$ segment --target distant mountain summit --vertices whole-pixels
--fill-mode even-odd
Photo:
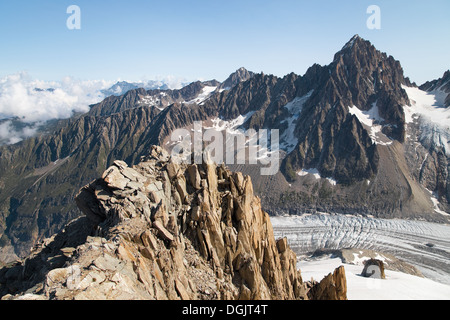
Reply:
[[[244,68],[241,68],[232,74],[222,83],[216,80],[200,81],[191,82],[180,89],[159,88],[147,89],[140,87],[130,86],[126,93],[119,95],[114,95],[110,96],[100,103],[91,106],[90,114],[95,115],[106,115],[123,111],[127,109],[143,106],[156,107],[161,110],[175,103],[183,103],[190,104],[195,103],[199,104],[210,98],[214,93],[229,89],[239,83],[247,80],[255,74],[248,71]]]
[[[447,70],[441,78],[431,81],[429,81],[420,86],[419,88],[424,91],[437,93],[435,94],[440,95],[443,101],[443,105],[446,107],[450,107],[450,70]]]
[[[114,85],[107,89],[101,90],[101,93],[105,95],[105,97],[114,96],[119,96],[123,95],[132,90],[143,89],[147,91],[152,90],[159,90],[163,91],[172,90],[178,90],[184,87],[189,86],[190,82],[180,82],[175,85],[166,80],[151,80],[149,81],[134,82],[120,81],[116,82]],[[218,90],[225,89],[230,89],[240,82],[245,81],[251,78],[254,74],[253,72],[246,70],[243,66],[229,76],[225,81],[221,83],[216,80],[211,80],[218,86]],[[36,90],[44,91],[42,89],[36,88]],[[208,84],[208,81],[204,81],[205,84]]]
[[[141,87],[143,87],[143,85],[139,86],[139,84],[135,83],[131,83],[124,81],[118,81],[118,82],[114,84],[114,85],[107,89],[101,90],[101,93],[105,95],[107,97],[112,95],[117,96],[118,96],[122,95],[131,90],[137,89]]]
[[[114,84],[114,85],[107,89],[101,90],[101,93],[105,95],[105,97],[112,96],[110,95],[119,96],[125,94],[129,91],[137,89],[142,88],[146,90],[162,90],[177,89],[179,85],[177,83],[176,87],[172,84],[165,80],[157,81],[159,80],[150,80],[148,81],[135,82],[119,81]],[[189,83],[183,83],[181,86],[187,85]]]
[[[308,92],[309,97],[303,104],[303,110],[296,127],[296,136],[299,142],[296,148],[286,159],[284,164],[285,171],[291,178],[295,177],[295,171],[302,168],[317,168],[323,176],[334,178],[344,183],[350,183],[357,180],[370,179],[377,171],[379,156],[376,146],[377,143],[390,143],[393,139],[403,143],[405,136],[405,127],[403,106],[409,104],[408,96],[401,86],[411,84],[404,76],[400,63],[384,53],[379,52],[372,44],[356,35],[335,55],[332,63],[323,67],[317,65],[310,68],[301,80],[302,95]],[[377,128],[373,128],[374,122],[378,123]]]
[[[219,86],[219,90],[221,89],[225,89],[229,90],[230,89],[241,82],[247,81],[255,75],[253,72],[249,71],[243,67],[241,67],[233,73]]]

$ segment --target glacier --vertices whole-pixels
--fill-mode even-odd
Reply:
[[[406,92],[410,100],[411,104],[410,106],[404,106],[405,120],[407,124],[418,120],[420,127],[420,133],[419,140],[423,146],[431,150],[442,148],[447,156],[450,156],[450,108],[446,108],[444,105],[443,93],[438,90],[426,92],[414,87],[401,86]]]
[[[272,216],[271,220],[276,238],[287,237],[289,244],[298,256],[306,255],[318,249],[338,249],[351,248],[368,249],[391,254],[404,261],[409,263],[419,269],[426,278],[450,285],[450,226],[422,221],[394,219],[382,219],[369,217],[331,214],[315,214],[313,215],[291,216]]]

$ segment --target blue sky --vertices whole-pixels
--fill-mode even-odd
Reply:
[[[450,66],[450,18],[450,0],[419,1],[389,0],[357,0],[323,1],[279,0],[275,1],[255,0],[225,1],[207,0],[166,0],[155,1],[133,0],[88,1],[80,0],[6,0],[0,2],[0,77],[23,71],[36,78],[49,81],[71,76],[78,79],[141,80],[170,75],[184,77],[189,80],[202,79],[224,80],[230,73],[242,66],[255,72],[271,73],[280,76],[293,72],[302,75],[312,63],[327,64],[331,62],[334,54],[355,34],[371,41],[376,47],[400,60],[407,76],[418,83],[440,77]],[[81,8],[81,30],[70,30],[66,27],[67,7],[74,4]],[[370,30],[366,27],[367,7],[373,4],[381,8],[381,30]]]

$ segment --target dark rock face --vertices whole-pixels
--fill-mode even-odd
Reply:
[[[348,112],[348,107],[355,106],[361,110],[367,111],[371,109],[376,102],[380,116],[384,118],[383,131],[386,135],[403,143],[405,136],[403,106],[409,103],[406,92],[401,88],[402,84],[409,85],[409,80],[404,78],[402,69],[398,61],[378,51],[367,41],[355,36],[336,54],[332,63],[326,67],[314,66],[309,69],[301,81],[312,86],[302,92],[315,90],[306,103],[296,128],[296,134],[299,139],[299,143],[293,153],[288,156],[283,164],[284,171],[289,178],[294,179],[294,171],[303,168],[317,168],[323,176],[333,177],[343,183],[350,183],[357,180],[370,179],[377,171],[378,153],[368,134],[355,117]]]
[[[364,262],[364,268],[361,274],[362,276],[377,279],[383,279],[387,278],[385,276],[384,265],[383,261],[376,259],[370,259]]]
[[[247,81],[255,75],[253,72],[249,71],[242,67],[228,77],[223,83],[219,85],[219,89],[228,89],[228,90],[232,88],[241,82]]]
[[[328,274],[320,283],[314,282],[307,285],[312,287],[308,292],[308,296],[314,297],[314,300],[347,300],[347,285],[346,281],[345,270],[343,266],[341,266],[332,273]]]
[[[334,87],[338,88],[337,96],[341,96],[347,106],[353,105],[363,110],[369,110],[376,101],[379,109],[380,116],[386,120],[386,124],[401,126],[404,119],[403,110],[402,106],[410,103],[407,95],[400,85],[406,85],[411,86],[409,79],[404,77],[400,63],[393,58],[379,51],[368,41],[364,40],[358,36],[354,36],[335,56],[332,65],[332,79],[334,83]],[[400,141],[404,140],[403,132],[398,131],[398,134],[392,137]]]
[[[444,106],[449,108],[450,104],[450,70],[447,70],[441,78],[431,81],[429,81],[425,83],[419,87],[420,89],[428,92],[435,91],[437,90],[447,94],[444,101]]]

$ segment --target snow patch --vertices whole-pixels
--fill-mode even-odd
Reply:
[[[377,102],[374,102],[370,110],[366,111],[361,110],[355,106],[349,107],[350,114],[355,115],[362,124],[368,128],[369,136],[371,137],[373,144],[384,145],[388,145],[392,144],[392,140],[382,133],[382,125],[379,124],[385,121],[379,114],[378,105],[377,107]]]
[[[319,171],[315,168],[311,168],[313,169],[302,169],[301,171],[297,172],[297,175],[301,176],[305,176],[309,174],[313,175],[315,179],[320,179],[321,177]]]
[[[230,120],[224,120],[220,118],[215,118],[211,119],[212,125],[211,127],[206,127],[203,129],[213,129],[219,132],[226,131],[226,143],[228,143],[230,139],[234,139],[233,135],[245,135],[245,145],[242,146],[238,144],[234,145],[236,153],[247,147],[252,143],[256,148],[256,160],[260,161],[266,159],[272,159],[273,156],[279,152],[279,149],[269,149],[269,143],[265,144],[267,145],[257,143],[260,136],[258,132],[255,131],[252,135],[250,131],[246,131],[242,129],[242,125],[244,124],[254,115],[255,111],[251,111],[244,115],[240,115],[234,119]],[[270,140],[270,132],[268,129],[267,135],[268,135],[267,139]]]
[[[297,175],[302,177],[306,176],[310,174],[316,179],[320,179],[322,178],[318,170],[319,169],[313,168],[309,169],[303,169],[297,172]],[[324,178],[332,185],[334,186],[337,185],[337,181],[335,179],[328,177]]]
[[[288,153],[292,152],[298,143],[298,139],[296,138],[294,133],[296,125],[296,120],[298,119],[303,108],[304,103],[309,99],[313,92],[313,89],[305,95],[301,97],[297,97],[293,100],[284,106],[289,112],[289,117],[280,123],[287,123],[287,128],[280,137],[280,149],[284,150]]]
[[[364,257],[366,256],[361,256],[362,252],[361,250],[358,255],[358,253],[353,253],[354,258],[353,259],[353,264],[360,266],[364,266],[364,262],[370,258]]]
[[[424,146],[428,148],[442,148],[447,156],[450,156],[450,108],[445,108],[444,105],[445,94],[439,90],[428,92],[423,91],[417,88],[402,86],[402,87],[406,92],[411,103],[411,106],[404,106],[405,119],[406,123],[411,123],[415,121],[419,121],[421,133],[419,139]]]
[[[361,276],[362,266],[358,265],[343,264],[340,258],[325,259],[309,261],[299,261],[298,266],[301,270],[303,279],[308,280],[312,278],[318,281],[322,279],[336,268],[343,265],[345,270],[347,283],[347,296],[349,300],[448,300],[450,297],[450,286],[428,279],[390,270],[385,270],[386,279],[380,279],[368,278]]]
[[[437,197],[437,194],[428,189],[425,189],[431,194],[430,199],[432,202],[434,206],[434,210],[435,212],[445,216],[449,216],[450,214],[440,209],[439,206],[440,203]]]
[[[164,107],[158,107],[157,104],[158,106],[161,102],[161,98],[159,97],[163,97],[167,94],[163,93],[159,93],[161,94],[157,95],[151,96],[153,95],[142,96],[138,104],[143,105],[152,106],[160,110],[160,111],[164,110]]]
[[[205,86],[202,90],[200,94],[194,99],[184,103],[189,104],[197,103],[195,104],[201,104],[208,99],[217,88],[217,86]]]
[[[408,115],[407,119],[410,124],[413,120],[412,115],[417,114],[427,119],[427,120],[444,127],[449,127],[450,123],[449,121],[450,117],[450,109],[444,107],[444,100],[443,93],[440,97],[440,92],[436,91],[430,92],[426,92],[414,87],[401,86],[406,92],[411,102],[411,106],[405,106],[404,109]]]
[[[354,257],[350,264],[352,264],[360,266],[364,266],[365,262],[366,261],[371,259],[371,257],[363,255],[363,251],[359,251],[359,253],[353,253],[353,257]],[[384,264],[388,264],[388,261],[391,261],[388,258],[378,253],[376,253],[374,257],[374,259],[377,259],[383,261]]]
[[[351,40],[343,47],[343,49],[348,48],[353,48],[355,42],[359,37],[360,36],[357,35],[353,36]]]
[[[225,120],[218,118],[214,118],[211,120],[213,124],[212,127],[208,127],[204,129],[214,129],[218,131],[226,131],[231,134],[237,134],[243,132],[238,128],[240,127],[251,118],[251,117],[255,112],[256,111],[251,111],[244,115],[240,115],[236,118],[231,120]]]

